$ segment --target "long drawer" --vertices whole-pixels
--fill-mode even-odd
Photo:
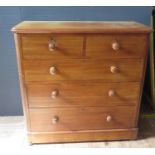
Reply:
[[[64,81],[66,82],[42,83],[44,84],[38,83],[40,84],[32,83],[26,85],[29,107],[61,107],[88,106],[107,106],[126,105],[135,105],[138,103],[140,87],[140,83],[136,82],[114,83],[92,82],[68,82]]]
[[[105,82],[115,82],[132,81],[136,82],[141,80],[143,65],[143,59],[104,59],[96,62],[95,60],[89,60],[85,59],[87,60],[81,60],[59,61],[36,61],[23,61],[24,74],[26,82],[33,81],[44,81],[48,82],[50,81],[69,80],[101,80]]]
[[[114,107],[109,107],[111,108],[105,107],[103,108],[99,107],[95,107],[75,108],[35,108],[29,109],[30,115],[30,119],[31,131],[34,132],[46,132],[67,131],[89,130],[112,129],[120,129],[131,128],[135,127],[135,122],[136,108],[133,106],[118,106]]]

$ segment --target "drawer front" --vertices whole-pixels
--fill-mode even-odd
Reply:
[[[136,58],[140,58],[144,56],[146,51],[146,35],[135,35],[126,34],[122,35],[94,35],[87,37],[86,48],[86,54],[88,58],[98,59],[99,58]]]
[[[22,35],[22,46],[23,58],[26,59],[52,59],[52,60],[56,59],[61,60],[59,59],[78,58],[82,57],[83,47],[83,37],[76,35],[57,35],[41,34],[26,34]]]
[[[138,102],[140,87],[140,83],[136,82],[116,83],[91,82],[59,82],[59,83],[37,84],[29,84],[26,86],[27,90],[29,105],[29,107],[62,107],[87,106],[105,106],[126,105],[136,105]]]
[[[68,80],[102,80],[106,82],[112,82],[133,81],[139,81],[141,78],[143,66],[143,60],[141,59],[120,59],[114,60],[111,59],[107,60],[103,60],[96,62],[97,61],[80,60],[68,61],[64,62],[56,61],[23,61],[24,72],[26,81],[45,81]]]
[[[48,132],[65,131],[69,131],[88,130],[109,129],[116,129],[133,128],[135,125],[135,109],[137,109],[133,106],[117,106],[115,107],[105,108],[97,107],[77,108],[35,108],[29,109],[30,113],[31,125],[31,131],[36,132],[34,131],[41,132]]]

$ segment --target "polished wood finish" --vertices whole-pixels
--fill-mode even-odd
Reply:
[[[22,38],[23,58],[26,59],[54,59],[52,60],[58,59],[62,59],[81,58],[83,53],[84,40],[84,36],[80,35],[79,36],[75,35],[71,35],[45,34],[25,34],[20,38]],[[86,47],[87,45],[86,57],[94,59],[97,58],[131,58],[129,57],[136,58],[141,58],[145,54],[145,50],[146,35],[142,34],[137,35],[133,34],[123,35],[110,35],[106,34],[108,35],[89,35],[86,39]],[[52,38],[53,40],[54,38],[55,45],[54,49],[50,50],[49,46]],[[112,48],[117,48],[119,49],[114,49]],[[141,44],[141,46],[137,45]]]
[[[70,34],[71,33],[83,33],[87,34],[98,33],[98,34],[103,33],[135,33],[150,33],[151,29],[151,28],[139,23],[130,21],[125,22],[117,22],[119,21],[113,22],[115,21],[110,22],[106,22],[98,21],[100,22],[94,21],[83,21],[85,22],[79,21],[36,21],[25,21],[21,23],[12,28],[12,32],[17,33],[59,33],[57,34],[62,33],[60,34],[66,33]]]
[[[56,22],[33,22],[27,21],[19,24],[11,29],[14,33],[17,52],[17,58],[22,99],[24,114],[26,118],[28,134],[28,138],[31,143],[70,142],[89,141],[115,140],[136,139],[138,128],[138,119],[143,85],[145,72],[146,62],[148,47],[148,38],[151,31],[149,27],[143,25],[135,22]]]
[[[139,97],[140,85],[138,82],[113,83],[93,82],[56,82],[54,83],[50,83],[38,84],[30,83],[25,86],[27,90],[29,107],[71,107],[84,106],[82,107],[89,106],[102,106],[131,105],[136,105]],[[51,96],[51,92],[53,94],[54,91],[56,93],[55,97]],[[115,91],[115,95],[111,95],[110,91]]]
[[[141,59],[102,59],[104,60],[99,60],[98,59],[97,64],[95,60],[75,60],[61,61],[57,60],[49,61],[23,61],[23,65],[24,71],[25,81],[30,82],[35,81],[39,82],[40,81],[46,81],[50,82],[52,81],[73,80],[102,80],[105,82],[119,82],[136,81],[134,82],[140,81],[142,75],[143,67],[143,60]],[[54,69],[54,73],[51,73],[51,67],[53,71]]]
[[[87,38],[87,44],[86,42],[87,50],[86,48],[87,57],[92,59],[99,58],[103,59],[106,58],[142,58],[145,54],[145,48],[146,44],[147,36],[143,34],[124,34],[118,35],[110,34],[112,35],[107,34],[105,35],[92,35]],[[139,46],[140,45],[142,46]]]
[[[117,140],[119,139],[124,140],[133,139],[133,140],[137,138],[137,134],[138,130],[137,128],[133,128],[131,129],[117,129],[99,130],[91,130],[77,131],[71,132],[73,131],[67,132],[34,132],[28,133],[28,138],[30,142],[37,143],[49,143],[54,142],[52,143],[67,142],[79,142],[96,141],[103,141]]]
[[[57,60],[63,59],[78,58],[82,57],[83,49],[83,38],[82,36],[68,35],[64,35],[40,34],[23,34],[25,35],[21,35],[22,45],[23,58],[26,59],[48,59],[52,60],[59,59]],[[52,40],[54,40],[55,44],[53,48],[49,46],[53,46],[51,44]]]
[[[30,119],[29,114],[28,103],[27,99],[26,88],[24,83],[23,68],[21,56],[21,50],[22,52],[21,48],[22,48],[20,35],[16,34],[14,34],[14,37],[16,49],[16,55],[17,59],[18,71],[19,80],[20,88],[22,103],[23,110],[25,118],[26,124],[26,126],[29,133],[30,130]]]
[[[134,128],[135,124],[134,122],[136,113],[135,114],[136,107],[130,106],[117,106],[115,107],[93,107],[67,108],[34,108],[30,109],[31,125],[31,131],[34,132],[48,132],[67,131],[71,131],[88,130],[92,130],[113,129]],[[56,123],[54,122],[59,121]]]

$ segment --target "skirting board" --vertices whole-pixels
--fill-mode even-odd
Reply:
[[[78,142],[95,141],[100,141],[117,140],[127,140],[136,139],[137,137],[138,128],[134,128],[132,129],[121,129],[103,130],[99,130],[93,131],[89,130],[85,131],[64,132],[53,132],[55,133],[51,132],[29,132],[28,134],[28,138],[29,142],[33,144],[38,143],[57,143],[74,142]]]

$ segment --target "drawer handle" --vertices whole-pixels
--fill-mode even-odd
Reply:
[[[111,65],[110,70],[112,73],[117,73],[119,69],[117,68],[119,67],[113,66],[112,67]]]
[[[112,49],[116,51],[120,49],[120,44],[116,41],[112,43]]]
[[[116,94],[114,90],[109,90],[108,95],[110,97],[116,96],[114,95]]]
[[[55,124],[57,124],[59,121],[59,117],[58,116],[54,116],[52,119],[52,123]]]
[[[56,67],[55,66],[51,66],[53,67],[50,67],[50,73],[51,75],[55,75],[57,71]]]
[[[54,51],[56,47],[56,42],[54,38],[52,38],[49,43],[48,45],[49,51]]]
[[[112,118],[112,116],[108,115],[106,118],[107,123],[108,122],[111,122]]]
[[[51,98],[55,99],[59,94],[59,91],[57,90],[53,90],[51,94]]]

